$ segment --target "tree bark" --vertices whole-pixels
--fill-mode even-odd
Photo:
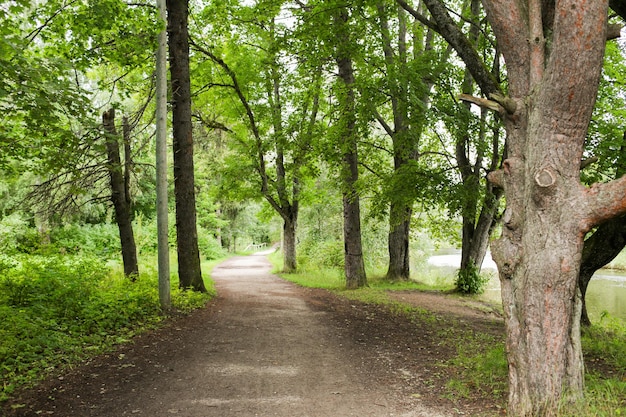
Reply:
[[[296,236],[297,214],[295,214],[293,219],[283,219],[283,255],[284,259],[283,264],[283,270],[286,272],[291,272],[295,271],[297,267],[296,258]]]
[[[193,141],[191,117],[191,91],[189,65],[188,19],[188,0],[167,0],[168,22],[168,36],[172,99],[173,151],[174,157],[174,178],[179,284],[181,288],[190,288],[196,291],[207,292],[202,277],[197,235],[193,149]]]
[[[115,110],[111,109],[103,113],[102,119],[106,137],[106,143],[108,166],[110,176],[111,198],[114,207],[116,223],[118,227],[121,245],[124,270],[124,274],[130,277],[134,281],[138,274],[138,263],[136,247],[132,225],[132,216],[128,186],[129,173],[124,174],[121,161],[117,131],[115,125]],[[129,152],[126,153],[126,167],[129,163]]]
[[[607,1],[577,1],[543,2],[539,0],[508,2],[484,0],[485,8],[506,62],[509,78],[509,94],[517,104],[513,112],[507,111],[505,122],[508,135],[508,158],[504,161],[503,170],[490,174],[490,180],[504,188],[507,203],[502,235],[491,247],[499,268],[507,334],[506,342],[509,366],[509,413],[513,416],[532,416],[555,415],[560,404],[579,400],[583,394],[583,363],[580,339],[580,319],[581,297],[577,285],[584,234],[603,217],[615,215],[622,201],[614,199],[610,207],[604,207],[604,202],[609,202],[616,187],[597,186],[588,191],[580,184],[579,174],[583,145],[597,92],[606,35]]]
[[[340,109],[340,115],[337,122],[340,126],[341,139],[343,195],[344,245],[344,259],[345,265],[346,287],[350,289],[358,288],[367,285],[362,246],[360,218],[360,207],[359,196],[356,186],[358,179],[358,162],[355,108],[355,93],[353,64],[350,50],[351,48],[348,23],[349,17],[348,10],[342,7],[336,10],[333,19],[337,37],[337,44],[335,54],[335,60],[338,68],[339,86],[338,98]]]

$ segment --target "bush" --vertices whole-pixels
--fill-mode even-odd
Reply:
[[[217,240],[212,233],[201,227],[198,227],[198,242],[199,250],[202,256],[207,260],[212,260],[221,258],[225,256],[225,250],[221,246]]]
[[[17,255],[10,258],[5,256],[1,261],[0,278],[0,380],[4,381],[0,389],[0,401],[6,398],[17,386],[32,383],[60,365],[75,362],[88,354],[102,351],[118,343],[125,342],[136,333],[153,327],[165,317],[160,308],[158,292],[158,277],[156,271],[146,267],[147,273],[141,273],[136,282],[132,282],[120,273],[111,274],[102,261],[92,257],[64,255],[49,256]],[[176,310],[186,312],[204,305],[213,293],[209,284],[209,294],[200,294],[189,291],[179,291],[172,281],[172,304]]]
[[[471,261],[465,269],[461,269],[457,272],[457,276],[455,281],[455,285],[458,291],[465,294],[480,294],[484,292],[485,286],[489,280],[489,278],[480,274],[480,269],[472,263]]]

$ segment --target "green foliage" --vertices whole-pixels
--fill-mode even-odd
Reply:
[[[221,246],[213,234],[207,230],[201,227],[198,227],[198,245],[200,253],[204,259],[208,260],[212,260],[224,257],[226,252]]]
[[[68,224],[61,227],[50,230],[50,246],[42,248],[48,252],[75,254],[81,253],[94,255],[104,259],[109,259],[118,257],[120,252],[120,247],[119,232],[116,224],[85,224],[81,225],[77,224]]]
[[[458,291],[465,294],[483,294],[485,287],[489,280],[489,277],[480,273],[480,269],[471,261],[466,268],[458,270],[455,285]]]
[[[10,259],[3,259],[0,281],[0,378],[3,382],[0,400],[6,399],[16,387],[26,384],[32,384],[53,370],[76,362],[87,355],[103,351],[114,345],[128,341],[133,335],[151,328],[165,318],[159,306],[157,271],[141,274],[136,282],[132,282],[119,273],[112,273],[96,258],[73,256],[28,256],[20,255]],[[174,308],[185,313],[204,305],[214,292],[209,285],[209,294],[200,294],[190,291],[180,291],[174,281],[172,287],[172,299]]]
[[[337,239],[326,239],[318,241],[314,239],[307,239],[298,246],[298,261],[302,269],[310,269],[325,268],[342,270],[344,266],[344,246],[342,241]]]

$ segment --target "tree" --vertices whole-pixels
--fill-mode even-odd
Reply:
[[[155,63],[155,93],[156,107],[155,111],[156,127],[156,192],[158,267],[159,297],[162,310],[171,308],[170,263],[168,228],[167,152],[167,35],[166,31],[167,17],[166,0],[157,0],[157,8],[159,12],[159,18],[165,27],[159,32]]]
[[[481,280],[479,275],[482,265],[496,221],[502,190],[487,181],[484,173],[496,170],[501,162],[500,125],[498,116],[491,118],[487,109],[482,108],[478,124],[474,130],[470,128],[471,123],[470,102],[465,102],[466,111],[456,135],[455,155],[462,183],[460,198],[462,226],[461,260],[456,285],[459,290],[465,292],[480,291]],[[480,24],[480,0],[472,0],[470,4],[471,23],[468,35],[469,40],[475,48],[485,43]],[[466,68],[461,89],[463,94],[474,94],[474,81],[470,73]],[[492,75],[496,81],[500,83],[500,54],[496,49],[493,53]],[[488,143],[488,131],[491,131],[491,139]]]
[[[595,101],[607,34],[607,1],[583,2],[572,1],[548,2],[540,0],[507,2],[484,0],[483,4],[507,66],[508,82],[507,96],[503,95],[475,51],[454,25],[440,0],[424,0],[441,33],[465,62],[487,99],[482,103],[502,113],[507,134],[507,156],[502,169],[489,174],[489,181],[504,189],[507,207],[503,217],[503,235],[492,244],[493,255],[499,268],[506,325],[509,369],[509,412],[514,416],[554,415],[560,403],[578,401],[583,395],[583,362],[580,341],[580,315],[581,299],[577,284],[584,235],[591,227],[626,211],[624,187],[626,179],[585,187],[580,184],[580,164],[585,136]]]
[[[173,139],[175,199],[179,282],[180,288],[190,288],[197,291],[206,292],[201,271],[196,222],[195,185],[194,180],[193,139],[191,103],[191,87],[189,67],[188,18],[188,0],[167,0],[168,20],[168,36],[170,71],[171,76]]]
[[[130,182],[130,171],[128,167],[130,163],[130,153],[128,120],[124,118],[125,165],[124,170],[120,157],[118,137],[115,125],[115,110],[111,109],[103,113],[102,117],[105,134],[105,140],[107,152],[107,168],[110,176],[111,198],[114,208],[116,222],[118,226],[121,245],[124,270],[124,274],[134,280],[139,272],[137,254],[132,224],[132,216],[131,199],[129,186]]]
[[[336,44],[334,56],[338,71],[337,96],[339,117],[336,122],[336,130],[340,144],[342,162],[341,171],[341,177],[343,184],[344,250],[345,265],[346,287],[354,289],[367,285],[362,248],[359,192],[357,188],[358,174],[358,156],[357,145],[358,141],[355,110],[355,79],[353,66],[349,20],[349,10],[345,7],[337,7],[331,16],[333,28],[336,38]]]
[[[246,22],[238,25],[234,39],[222,34],[221,45],[207,47],[199,40],[193,42],[193,48],[210,59],[216,68],[203,74],[203,84],[198,88],[202,91],[219,91],[217,98],[209,98],[211,103],[221,107],[223,111],[219,118],[226,123],[204,120],[203,125],[223,130],[236,141],[235,147],[239,150],[239,178],[249,179],[245,169],[255,169],[258,178],[252,182],[258,189],[251,194],[261,195],[283,220],[283,270],[288,273],[297,269],[296,235],[298,216],[306,169],[312,165],[310,152],[318,116],[322,79],[319,65],[312,65],[297,56],[293,57],[293,45],[299,40],[288,40],[293,37],[285,26],[277,23],[277,16],[281,11],[282,2],[269,6],[265,4],[237,9],[235,17],[228,17],[228,21]],[[224,100],[225,94],[234,94],[234,100]],[[224,103],[238,103],[234,108],[228,108]],[[241,45],[240,38],[246,38],[245,45]],[[198,71],[206,69],[198,64]],[[241,157],[248,163],[241,164]],[[242,123],[241,113],[245,115]]]
[[[377,17],[377,24],[384,63],[377,63],[372,66],[383,68],[379,83],[373,87],[361,88],[363,96],[369,97],[377,92],[381,92],[380,97],[375,97],[370,107],[374,117],[391,140],[393,163],[393,171],[383,183],[385,199],[389,201],[389,225],[388,244],[389,262],[386,277],[391,280],[408,280],[410,276],[410,266],[409,247],[411,220],[416,193],[411,190],[419,187],[414,176],[415,167],[419,158],[421,136],[424,129],[425,115],[431,84],[425,79],[435,77],[436,66],[426,65],[430,58],[429,52],[432,48],[432,32],[419,23],[411,24],[404,10],[396,4],[392,7],[384,1],[377,1],[375,6]],[[394,24],[390,20],[390,15],[397,16],[398,21],[397,30],[392,30]],[[426,73],[422,70],[426,66],[432,69]],[[370,54],[376,56],[376,51]],[[411,36],[412,42],[407,39]]]

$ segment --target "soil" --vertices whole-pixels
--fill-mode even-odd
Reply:
[[[99,356],[63,373],[49,378],[37,386],[20,392],[0,408],[1,416],[100,416],[193,417],[268,416],[293,417],[396,416],[400,417],[487,416],[504,414],[493,397],[456,398],[445,385],[455,376],[455,369],[442,363],[456,355],[456,346],[441,339],[441,328],[452,323],[461,331],[489,332],[497,338],[503,336],[503,323],[497,312],[480,304],[441,294],[406,291],[391,293],[392,298],[428,310],[433,314],[408,317],[396,314],[388,307],[362,304],[320,289],[302,288],[270,274],[271,266],[264,255],[231,258],[212,271],[218,294],[206,307],[184,317],[172,318],[163,328],[145,333],[111,353]]]

